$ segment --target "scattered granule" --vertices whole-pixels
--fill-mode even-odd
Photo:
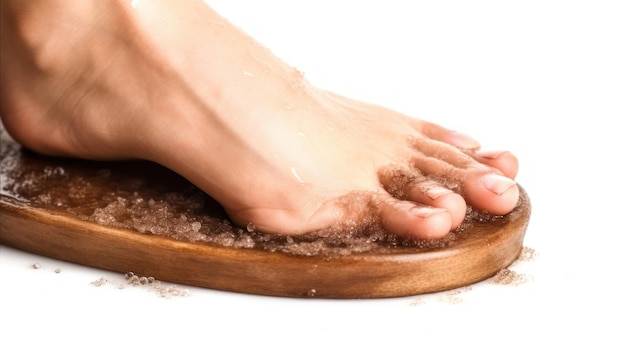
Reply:
[[[107,279],[103,277],[100,278],[90,283],[92,285],[96,287],[100,287],[107,283]]]
[[[161,282],[152,277],[139,276],[132,272],[127,272],[124,277],[128,285],[133,286],[143,286],[147,288],[151,289],[156,292],[160,296],[165,298],[176,297],[180,297],[189,295],[189,291],[186,289],[180,288],[174,285],[166,287],[161,286]]]
[[[125,274],[125,279],[128,284],[132,286],[136,286],[141,284],[139,282],[140,278],[140,277],[136,275],[132,272],[129,272]]]
[[[444,293],[439,299],[442,302],[450,304],[458,304],[463,302],[463,300],[462,296],[459,296],[464,292],[466,292],[471,290],[471,286],[467,286],[465,287],[449,291]]]
[[[157,291],[161,297],[165,298],[169,298],[173,296],[176,297],[182,297],[187,296],[189,295],[189,291],[187,289],[183,289],[176,286],[177,285],[173,285],[166,288],[161,288],[160,286],[157,290]]]
[[[168,286],[162,286],[161,282],[150,276],[147,277],[138,275],[132,272],[127,272],[124,276],[124,282],[119,282],[115,283],[118,289],[122,290],[128,287],[142,287],[153,291],[163,298],[178,297],[188,296],[189,293],[188,289],[180,288],[174,285]],[[99,287],[112,282],[103,277],[102,277],[90,283],[94,286]]]
[[[517,259],[519,261],[533,261],[535,258],[537,254],[535,250],[531,248],[527,247],[523,247]]]
[[[416,297],[410,304],[410,306],[417,306],[425,304],[425,300],[421,297]]]
[[[512,285],[516,286],[524,283],[528,281],[527,275],[517,273],[509,269],[506,268],[499,271],[491,280],[493,283],[503,285]]]
[[[33,263],[32,266],[33,269],[40,269],[41,267],[42,266],[38,263]]]
[[[59,273],[61,272],[60,268],[57,268],[53,271],[58,274]]]
[[[153,277],[138,276],[136,275],[132,272],[127,272],[124,277],[128,284],[135,286],[140,285],[147,285],[154,284],[157,280]]]
[[[445,303],[452,304],[458,304],[462,302],[463,302],[463,298],[461,296],[457,296],[461,293],[457,291],[452,291],[454,292],[447,293],[439,298],[440,301]]]

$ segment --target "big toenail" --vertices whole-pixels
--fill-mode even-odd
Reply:
[[[488,174],[483,176],[482,180],[483,184],[488,190],[497,195],[501,195],[514,185],[517,185],[515,181],[509,178],[500,175],[494,174]]]

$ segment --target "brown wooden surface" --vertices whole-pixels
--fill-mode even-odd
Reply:
[[[246,293],[278,296],[309,297],[314,290],[314,297],[337,298],[370,298],[404,296],[445,290],[467,285],[490,277],[513,262],[521,251],[523,239],[530,214],[530,201],[523,191],[521,204],[514,212],[508,215],[506,223],[488,223],[470,228],[453,246],[441,249],[417,250],[413,253],[406,249],[388,253],[357,254],[331,257],[305,257],[252,249],[238,249],[180,241],[159,236],[143,234],[129,230],[107,227],[48,210],[34,208],[6,196],[0,196],[0,243],[38,254],[85,265],[125,273],[131,271],[139,275],[152,276],[161,280],[202,287]]]

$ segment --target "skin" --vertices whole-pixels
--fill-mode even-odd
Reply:
[[[517,157],[507,151],[480,151],[478,142],[469,136],[377,106],[353,100],[313,87],[302,75],[200,1],[153,0],[145,1],[32,0],[28,1],[2,0],[0,117],[14,140],[39,153],[100,160],[147,159],[175,170],[220,202],[235,223],[243,226],[252,222],[259,231],[293,235],[374,218],[388,231],[402,236],[431,239],[443,237],[462,222],[468,205],[497,215],[509,213],[517,204],[519,191],[514,179],[518,169]]]

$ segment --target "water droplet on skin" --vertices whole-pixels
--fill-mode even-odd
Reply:
[[[252,77],[253,75],[251,72],[245,71],[243,73],[245,76]]]
[[[305,183],[303,179],[300,177],[295,168],[296,167],[291,167],[291,171],[292,173],[298,181],[299,183],[303,184]]]

